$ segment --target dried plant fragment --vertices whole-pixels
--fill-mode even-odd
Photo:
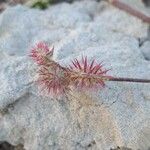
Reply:
[[[54,48],[50,49],[46,43],[42,42],[41,42],[37,44],[36,45],[36,46],[32,48],[30,56],[36,62],[38,66],[38,77],[37,82],[41,85],[42,89],[47,91],[53,95],[58,95],[63,94],[67,89],[68,91],[68,83],[69,85],[67,78],[67,73],[68,75],[67,69],[61,66],[56,62],[52,60],[53,52]]]
[[[64,93],[70,89],[68,87],[69,83],[67,79],[68,73],[65,69],[58,65],[53,62],[53,66],[52,68],[50,67],[43,67],[39,69],[38,73],[39,75],[38,82],[42,87],[48,91],[48,93],[51,93],[51,95],[60,95]]]
[[[71,89],[76,89],[80,90],[87,89],[97,89],[105,87],[105,81],[132,82],[150,83],[150,79],[146,79],[126,78],[117,77],[114,77],[107,75],[108,70],[104,68],[102,63],[98,63],[94,60],[90,62],[87,58],[88,57],[84,57],[79,61],[78,59],[74,59],[69,67],[63,67],[52,59],[54,48],[50,49],[46,43],[42,42],[39,42],[31,51],[30,57],[37,63],[38,69],[38,82],[43,88],[45,90],[52,95],[57,96],[65,94]]]
[[[39,65],[46,65],[49,60],[53,55],[54,48],[49,49],[48,45],[47,44],[43,42],[38,42],[40,43],[36,44],[36,46],[32,48],[31,52],[30,57],[32,57],[35,62]]]
[[[99,63],[99,64],[94,60],[91,62],[90,63],[87,59],[87,57],[84,58],[80,61],[76,59],[73,62],[72,60],[72,65],[70,66],[70,70],[72,70],[72,74],[71,72],[70,77],[71,84],[75,86],[77,88],[95,88],[104,87],[105,85],[105,81],[110,79],[111,77],[106,75],[106,74],[109,70],[104,69],[102,63]]]

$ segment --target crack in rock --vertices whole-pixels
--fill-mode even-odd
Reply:
[[[26,150],[22,147],[25,147],[21,144],[17,144],[19,145],[14,146],[9,143],[5,141],[3,141],[1,142],[0,140],[0,150]]]

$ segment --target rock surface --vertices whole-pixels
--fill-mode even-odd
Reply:
[[[150,60],[150,41],[146,41],[146,43],[145,41],[141,48],[143,55],[146,60]]]
[[[145,84],[108,82],[106,88],[90,93],[81,93],[74,91],[67,97],[62,98],[62,100],[52,99],[50,95],[45,95],[39,90],[34,82],[36,74],[36,67],[28,57],[29,49],[37,42],[42,40],[46,41],[50,44],[55,46],[54,59],[64,66],[69,63],[75,57],[79,58],[83,55],[87,55],[89,59],[95,59],[100,62],[103,60],[107,68],[112,68],[110,74],[116,76],[129,77],[146,78],[150,78],[150,61],[145,59],[141,48],[138,39],[147,35],[147,31],[148,25],[143,23],[138,19],[131,16],[113,7],[106,3],[102,2],[88,1],[87,0],[80,2],[75,2],[71,4],[64,3],[52,6],[48,9],[44,11],[30,9],[19,5],[4,11],[0,16],[0,65],[1,69],[0,74],[0,141],[6,141],[14,145],[23,144],[26,150],[85,150],[89,149],[96,150],[104,150],[115,149],[117,146],[135,150],[148,150],[150,146],[150,84]]]

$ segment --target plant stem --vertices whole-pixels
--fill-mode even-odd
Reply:
[[[96,79],[96,78],[99,79],[108,81],[112,81],[125,82],[132,82],[145,83],[150,83],[150,79],[146,79],[134,78],[130,78],[118,77],[114,77],[110,76],[110,77],[105,76],[107,77],[103,76],[103,77],[95,75],[91,75],[90,78],[92,77]]]
[[[150,79],[144,79],[130,78],[126,78],[118,77],[114,77],[107,80],[109,81],[113,81],[126,82],[133,82],[146,83],[150,83]]]
[[[147,23],[150,24],[150,17],[141,12],[137,10],[122,2],[118,0],[109,0],[107,1],[116,7],[122,10],[123,10],[128,13],[142,20],[142,21]]]

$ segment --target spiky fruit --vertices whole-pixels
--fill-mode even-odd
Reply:
[[[39,65],[43,65],[47,63],[48,59],[52,57],[53,55],[54,47],[50,49],[47,44],[43,42],[38,42],[40,43],[37,43],[35,47],[32,48],[31,52],[30,57],[32,57],[35,62]]]
[[[56,62],[52,60],[52,59],[54,48],[50,49],[49,48],[47,44],[43,42],[39,42],[36,46],[32,48],[30,56],[38,65],[38,80],[37,78],[38,83],[42,86],[42,89],[46,90],[53,95],[59,95],[65,93],[66,90],[68,90],[68,85],[69,83],[67,77],[67,69],[61,66]]]
[[[92,62],[88,62],[87,57],[84,58],[80,61],[76,59],[72,61],[72,65],[68,68],[63,67],[56,62],[52,60],[53,52],[54,48],[50,49],[49,48],[45,43],[41,42],[40,41],[31,51],[31,55],[30,55],[33,59],[38,65],[39,70],[38,73],[38,81],[42,87],[48,91],[48,93],[51,93],[51,95],[57,95],[64,94],[71,89],[70,88],[70,87],[74,87],[79,89],[84,88],[91,88],[104,87],[105,85],[105,80],[107,80],[111,78],[111,77],[105,74],[109,71],[105,69],[104,69],[101,63],[97,64],[94,60]]]
[[[72,65],[70,67],[71,72],[70,76],[70,80],[74,86],[80,89],[83,88],[93,88],[104,87],[105,85],[105,81],[111,78],[111,77],[106,75],[106,74],[109,70],[104,69],[102,63],[98,64],[97,64],[94,59],[92,62],[88,62],[87,57],[83,58],[83,56],[81,61],[77,60],[79,59],[74,59],[74,61],[72,61]]]
[[[65,92],[69,90],[68,86],[69,84],[69,80],[67,79],[68,73],[67,71],[56,63],[54,62],[51,67],[44,67],[40,68],[39,73],[38,71],[39,75],[38,81],[43,88],[44,89],[49,93],[52,95],[61,95],[65,93]]]

